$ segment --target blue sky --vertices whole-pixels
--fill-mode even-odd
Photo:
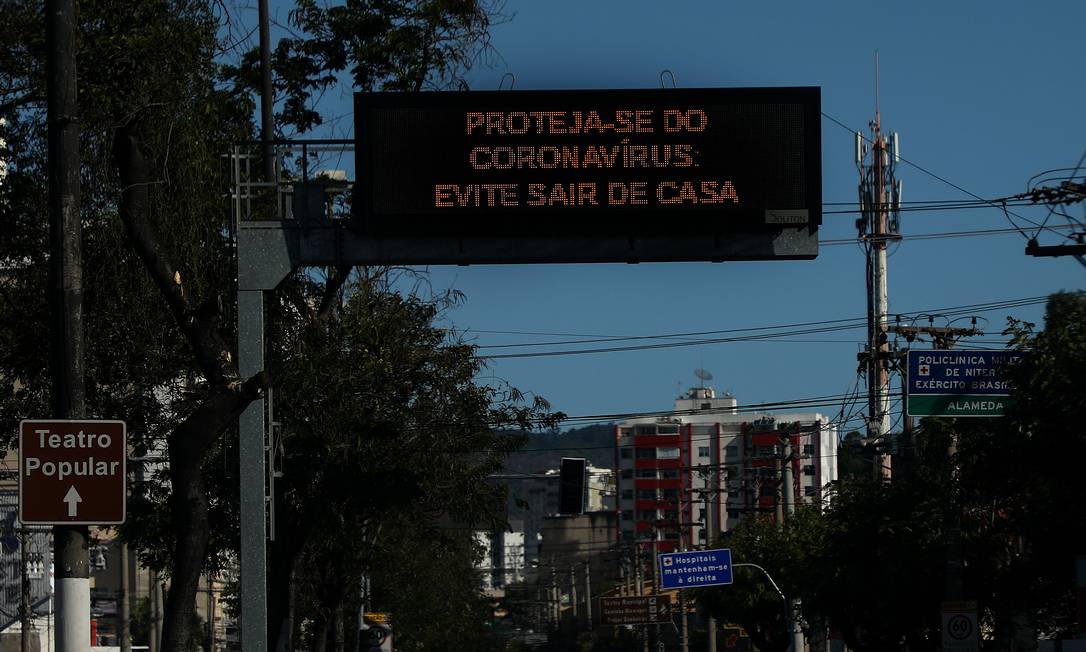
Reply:
[[[1086,56],[1086,3],[938,2],[626,2],[550,0],[546,2],[509,1],[510,20],[493,29],[493,46],[501,57],[468,75],[473,89],[497,89],[504,73],[514,73],[517,89],[606,88],[658,88],[661,70],[672,70],[680,87],[820,86],[823,112],[853,129],[864,129],[875,113],[875,50],[880,56],[880,100],[883,129],[900,132],[903,158],[980,197],[996,198],[1026,191],[1029,177],[1048,169],[1075,166],[1086,147],[1085,92],[1080,75]],[[461,289],[468,298],[448,319],[481,346],[577,339],[563,336],[502,334],[497,331],[626,336],[720,330],[856,317],[865,315],[864,260],[858,245],[825,246],[815,261],[604,265],[431,267],[434,285]],[[862,329],[793,338],[823,341],[723,343],[655,350],[491,361],[489,374],[544,397],[571,416],[667,409],[680,389],[695,384],[694,368],[711,370],[717,389],[732,391],[743,404],[842,394],[853,388]],[[889,259],[890,314],[1022,298],[1084,287],[1086,269],[1070,258],[1034,258],[1024,255],[1025,238],[1015,233],[978,237],[903,241]],[[825,117],[822,122],[823,197],[825,202],[855,202],[858,175],[853,160],[853,135]],[[906,237],[926,233],[1011,227],[1000,209],[903,213],[902,232]],[[908,164],[898,166],[905,201],[971,199],[964,193]],[[1009,314],[1039,322],[1041,306],[977,313],[989,320],[983,346],[992,347]],[[855,214],[825,215],[822,240],[855,238]],[[1032,220],[1044,220],[1046,209],[1029,206],[1015,211]],[[1084,211],[1081,203],[1068,211],[1081,221]],[[524,352],[571,347],[527,346]],[[1042,244],[1057,244],[1052,234],[1041,237]],[[840,406],[819,409],[835,415]],[[514,351],[482,349],[481,354]],[[1055,215],[1050,224],[1067,223]]]

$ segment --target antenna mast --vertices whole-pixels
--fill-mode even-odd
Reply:
[[[887,442],[890,428],[890,353],[888,333],[887,246],[890,241],[900,240],[899,219],[901,184],[895,177],[895,166],[899,158],[898,136],[895,132],[889,141],[882,132],[879,99],[879,64],[877,50],[875,56],[875,118],[869,125],[869,137],[857,131],[855,158],[860,177],[859,196],[861,216],[856,223],[860,240],[865,243],[868,322],[868,339],[865,352],[862,356],[866,370],[868,393],[867,437],[869,442],[883,448]],[[889,457],[878,453],[875,457],[875,473],[877,477],[890,477]]]

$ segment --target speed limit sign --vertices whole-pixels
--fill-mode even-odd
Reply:
[[[977,606],[975,602],[944,602],[943,606],[942,625],[942,652],[979,652],[979,635],[977,619]]]

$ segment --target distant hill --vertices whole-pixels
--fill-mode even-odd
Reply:
[[[615,425],[609,423],[588,426],[555,433],[531,433],[528,441],[521,450],[511,455],[506,466],[511,471],[527,473],[534,473],[560,467],[562,457],[585,457],[592,466],[609,469],[614,467],[614,433]]]

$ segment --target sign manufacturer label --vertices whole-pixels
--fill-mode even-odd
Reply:
[[[662,589],[680,589],[729,584],[733,583],[731,553],[730,548],[659,554],[659,566]]]
[[[19,518],[23,523],[45,525],[81,524],[88,525],[123,524],[126,513],[126,423],[113,420],[25,420],[20,423]]]

